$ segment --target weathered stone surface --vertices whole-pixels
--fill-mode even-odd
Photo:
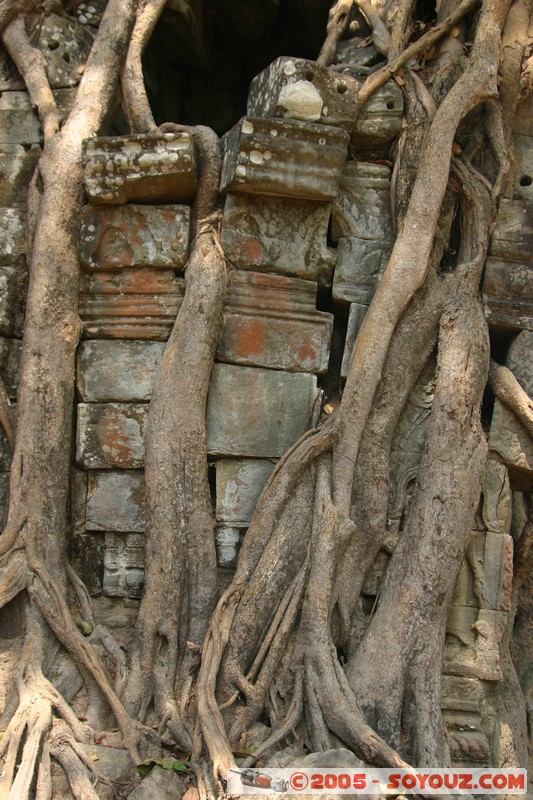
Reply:
[[[179,270],[185,266],[188,256],[190,217],[189,206],[170,205],[164,206],[128,205],[119,207],[100,207],[84,206],[81,215],[81,262],[84,267],[91,270],[101,268],[105,270],[144,267]]]
[[[482,487],[481,520],[484,528],[490,533],[507,534],[511,533],[512,501],[508,470],[495,453],[490,451],[482,477]]]
[[[0,524],[3,526],[5,522],[7,511],[8,490],[9,486],[9,473],[4,472],[0,472]],[[1,449],[1,442],[0,447]]]
[[[122,534],[106,532],[105,539],[103,588],[105,595],[127,597],[138,599],[142,594],[144,575],[144,535],[137,533]]]
[[[28,186],[41,152],[37,145],[32,145],[28,151],[22,145],[14,144],[2,144],[0,155],[0,197],[6,206],[17,206],[26,204]]]
[[[512,129],[514,133],[526,136],[533,136],[533,95],[529,94],[518,103],[512,123]]]
[[[523,264],[533,264],[533,204],[519,200],[502,200],[499,209],[489,251],[491,256],[496,259],[517,262]]]
[[[81,532],[72,537],[71,548],[71,563],[77,574],[83,581],[90,595],[94,596],[101,594],[103,587],[105,542],[103,534],[96,533],[86,534]]]
[[[89,402],[119,401],[123,402],[146,401],[150,399],[155,375],[164,350],[165,345],[159,342],[110,340],[84,342],[78,347],[77,362],[77,388],[82,400]]]
[[[449,675],[442,675],[442,708],[445,709],[469,712],[477,712],[483,695],[483,686],[477,679],[468,677]]]
[[[341,376],[346,377],[348,373],[351,356],[355,342],[357,336],[368,307],[366,304],[356,303],[351,303],[350,306],[345,343],[341,368]]]
[[[167,270],[145,270],[124,270],[108,272],[98,271],[82,276],[80,295],[79,311],[83,326],[83,338],[151,339],[167,341],[183,299],[185,284],[183,279],[175,277],[174,272]]]
[[[128,796],[129,800],[179,800],[185,792],[186,788],[182,779],[176,772],[155,766],[150,773]]]
[[[533,442],[527,431],[508,408],[496,398],[489,435],[489,448],[496,453],[508,469],[511,488],[516,491],[533,491]]]
[[[11,464],[11,449],[7,441],[3,427],[0,424],[0,473],[4,473],[9,471]]]
[[[348,161],[341,177],[339,192],[332,208],[332,235],[334,239],[353,236],[363,239],[392,241],[393,235],[393,228],[390,204],[390,169],[386,165],[353,161]]]
[[[316,377],[309,374],[283,372],[215,363],[210,386],[207,410],[207,436],[208,452],[212,455],[228,455],[266,457],[279,457],[304,433],[312,419],[316,394]]]
[[[452,763],[456,766],[460,765],[465,767],[487,765],[490,763],[491,755],[491,750],[489,742],[484,732],[480,731],[471,731],[467,734],[459,731],[450,731],[448,735],[448,741]]]
[[[510,605],[513,570],[513,541],[511,535],[477,531],[470,534],[468,553],[461,565],[453,599],[454,605],[479,607],[502,611],[510,611]]]
[[[226,525],[216,525],[215,540],[217,558],[217,562],[220,567],[226,569],[235,567],[241,542],[244,532],[238,527],[234,527]]]
[[[306,768],[312,767],[321,768],[341,768],[345,767],[355,769],[361,768],[365,766],[364,762],[360,759],[352,752],[344,748],[334,749],[310,753],[302,759],[298,759],[298,764]]]
[[[59,88],[74,87],[80,82],[83,72],[83,68],[91,47],[92,40],[85,29],[73,17],[51,14],[38,19],[35,27],[36,39],[36,45],[45,58],[48,79],[52,88]]]
[[[22,333],[24,315],[27,280],[27,273],[22,261],[15,266],[0,267],[0,336],[20,337]]]
[[[85,188],[92,203],[122,204],[127,202],[152,203],[178,203],[191,201],[196,191],[196,169],[194,149],[191,136],[185,133],[146,134],[117,137],[100,137],[84,140],[82,152]]]
[[[144,456],[144,442],[148,409],[148,404],[120,403],[79,403],[78,407],[77,442],[77,461],[79,465],[88,469],[135,469],[143,466]]]
[[[282,57],[277,59],[251,81],[248,97],[247,115],[251,117],[282,117],[343,127],[350,132],[355,122],[357,107],[358,82],[349,76],[339,77],[337,73],[310,60]]]
[[[22,345],[22,341],[17,339],[12,339],[0,337],[0,375],[8,395],[11,400],[16,400],[18,388],[20,369],[20,364]]]
[[[511,369],[518,381],[531,398],[533,399],[533,331],[522,331],[514,340],[509,349],[506,361],[507,366]]]
[[[3,265],[14,265],[24,252],[25,246],[25,237],[24,214],[20,209],[14,208],[0,208],[0,263]]]
[[[221,139],[224,157],[220,188],[222,192],[233,191],[264,195],[274,195],[326,201],[334,198],[337,194],[341,171],[344,165],[349,137],[345,131],[334,127],[283,119],[268,120],[257,118],[244,118]]]
[[[144,477],[142,472],[136,471],[92,471],[88,472],[86,511],[86,528],[90,531],[108,531],[120,533],[134,532],[141,533],[145,530],[145,510]]]
[[[229,193],[226,198],[222,226],[221,241],[226,257],[231,264],[244,270],[259,270],[263,272],[271,272],[318,281],[330,286],[335,262],[335,251],[327,247],[327,235],[330,213],[330,204],[301,199],[270,197],[259,197]]]
[[[389,80],[385,85],[376,91],[359,111],[355,127],[351,134],[351,143],[359,147],[375,147],[388,144],[399,134],[402,125],[403,105],[403,97],[401,89],[394,80]],[[358,77],[355,73],[357,68],[346,64],[342,69],[337,64],[339,78],[344,75]]]
[[[515,162],[515,179],[514,194],[517,199],[533,203],[533,136],[514,134],[512,138]]]
[[[333,315],[316,310],[316,284],[308,281],[250,272],[231,271],[222,330],[217,352],[217,360],[231,363],[302,372],[324,373],[327,369],[333,324]]]
[[[275,465],[275,461],[263,459],[221,459],[216,462],[216,516],[217,520],[228,523],[237,528],[248,526],[252,516],[258,498]]]
[[[372,298],[376,287],[387,265],[392,247],[390,242],[381,240],[369,240],[356,237],[338,239],[337,260],[333,282],[333,298],[338,301],[368,305]]]
[[[42,141],[43,135],[37,112],[32,109],[28,93],[24,91],[5,91],[0,93],[0,145],[39,145]],[[72,106],[75,99],[76,90],[66,89],[58,89],[53,92],[62,120],[66,117]]]
[[[506,612],[463,606],[453,605],[450,609],[446,627],[447,635],[444,657],[444,671],[448,674],[460,675],[492,681],[502,680],[499,648],[508,617]]]
[[[482,291],[485,304],[485,312],[489,323],[492,327],[506,331],[533,330],[533,265],[488,258],[486,262]]]

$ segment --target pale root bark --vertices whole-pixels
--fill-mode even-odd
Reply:
[[[514,376],[511,370],[494,362],[491,363],[490,376],[490,384],[496,396],[512,411],[533,438],[533,402],[529,396],[521,386]]]

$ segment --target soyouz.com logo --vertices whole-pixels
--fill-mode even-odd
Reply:
[[[333,792],[340,794],[390,795],[407,794],[441,795],[446,794],[479,794],[484,795],[527,794],[527,771],[522,769],[422,769],[418,770],[323,768],[299,768],[265,769],[237,769],[229,771],[227,791],[231,795],[242,795],[303,794],[327,794]]]

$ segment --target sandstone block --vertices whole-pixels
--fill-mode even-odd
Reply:
[[[144,477],[142,472],[136,471],[92,471],[88,472],[86,507],[86,528],[90,531],[108,531],[120,533],[134,532],[141,533],[145,530],[145,512]]]
[[[97,207],[87,206],[82,209],[81,222],[81,264],[89,270],[102,269],[106,270],[144,267],[179,270],[185,266],[188,256],[190,217],[189,206],[169,205],[160,207],[133,205],[116,207]]]
[[[500,665],[500,645],[508,618],[508,613],[489,609],[478,609],[473,607],[453,605],[450,609],[446,627],[447,635],[443,665],[443,669],[447,674],[460,675],[491,681],[499,681],[503,678]]]
[[[83,581],[90,595],[94,596],[101,594],[103,587],[105,542],[103,534],[93,533],[89,534],[77,533],[72,539],[72,553],[71,558],[73,567],[78,575]]]
[[[85,188],[91,202],[95,204],[154,203],[178,203],[191,201],[196,191],[196,167],[194,149],[191,137],[188,133],[166,133],[134,135],[119,137],[100,137],[84,140],[82,152]]]
[[[512,138],[515,162],[515,179],[514,194],[517,199],[533,203],[533,135],[522,135],[515,133]]]
[[[490,326],[496,329],[506,331],[533,330],[533,265],[496,259],[488,258],[486,262],[482,291],[485,307],[485,313]]]
[[[36,45],[45,58],[47,75],[52,88],[58,88],[75,87],[80,82],[84,66],[91,48],[92,41],[86,30],[72,17],[63,17],[56,14],[51,14],[40,19],[38,24]]]
[[[242,538],[244,533],[240,528],[223,525],[216,525],[215,541],[218,566],[225,569],[230,569],[235,567]]]
[[[489,435],[489,449],[495,452],[508,469],[511,489],[526,492],[533,491],[533,443],[527,431],[508,408],[496,398],[493,413]]]
[[[155,375],[165,347],[164,343],[143,341],[101,340],[103,341],[87,341],[80,344],[77,356],[77,389],[82,400],[90,402],[122,401],[120,402],[146,401],[150,399]]]
[[[20,209],[14,208],[0,208],[0,263],[4,265],[14,265],[24,253],[25,249],[25,233],[24,214]]]
[[[39,145],[42,141],[43,135],[37,113],[32,108],[28,93],[24,91],[5,91],[0,93],[0,145],[18,145],[30,146]],[[72,106],[75,99],[76,90],[68,89],[58,89],[53,92],[62,120],[66,117]]]
[[[10,399],[15,402],[17,396],[19,379],[22,344],[21,340],[0,337],[0,372],[5,388]]]
[[[226,198],[222,226],[221,241],[226,257],[231,264],[243,270],[257,270],[313,280],[330,286],[335,262],[335,252],[327,247],[327,234],[331,208],[329,203],[282,197],[259,197],[229,193]]]
[[[263,195],[275,195],[327,201],[336,197],[341,172],[344,165],[349,135],[341,129],[312,123],[281,119],[271,120],[247,117],[243,119],[222,138],[224,157],[220,188],[221,192],[234,191]]]
[[[216,516],[217,520],[230,524],[236,528],[247,527],[252,517],[257,500],[275,466],[275,461],[263,459],[221,459],[216,461]]]
[[[454,605],[480,607],[501,611],[510,611],[510,604],[513,570],[513,540],[510,535],[485,532],[472,532],[470,536],[470,540],[467,558],[462,561],[453,599]]]
[[[227,455],[276,458],[282,455],[305,431],[313,419],[314,406],[317,394],[315,375],[285,372],[215,363],[210,386],[207,410],[207,436],[208,452],[212,455]]]
[[[517,200],[502,200],[499,209],[489,251],[491,256],[496,259],[516,262],[522,264],[533,264],[533,203]]]
[[[39,145],[32,145],[28,151],[20,144],[2,144],[0,155],[0,197],[6,206],[26,205],[28,186],[41,153]]]
[[[292,371],[322,373],[327,370],[333,323],[332,315],[316,310],[316,284],[309,281],[251,272],[247,273],[236,270],[231,273],[221,335],[217,352],[218,361]]]
[[[172,270],[145,270],[96,271],[82,276],[80,295],[79,311],[83,326],[83,337],[91,339],[150,339],[167,341],[183,299],[185,284],[183,279],[176,278]]]
[[[104,572],[103,581],[103,590],[106,595],[139,599],[142,595],[144,576],[144,536],[138,533],[120,534],[110,532],[105,534]]]
[[[393,241],[393,228],[390,204],[390,168],[384,165],[353,161],[348,161],[341,177],[339,192],[332,206],[332,233],[334,240],[344,237],[354,237],[364,239]]]
[[[394,80],[389,80],[385,85],[376,91],[359,111],[355,127],[351,134],[351,143],[357,147],[369,148],[387,145],[394,140],[401,130],[403,111],[403,97],[401,89]],[[348,65],[338,69],[338,77],[352,75],[357,78],[354,69]]]
[[[250,85],[248,98],[247,115],[251,117],[283,117],[341,127],[350,132],[355,122],[357,107],[358,82],[349,76],[340,77],[337,73],[310,60],[282,57],[277,59],[252,80]]]
[[[442,708],[452,710],[477,712],[483,696],[483,686],[477,679],[467,677],[451,675],[442,675]]]
[[[80,403],[77,408],[78,412],[77,437],[77,463],[87,469],[135,469],[143,466],[144,456],[144,442],[148,408],[147,404],[122,403]]]
[[[15,266],[0,267],[0,335],[11,337],[20,337],[22,334],[27,286],[27,273],[24,260],[22,257]]]
[[[337,253],[337,264],[335,270],[333,282],[333,296],[334,300],[365,305],[369,306],[378,282],[387,266],[392,246],[390,242],[381,240],[369,240],[356,237],[339,238]]]

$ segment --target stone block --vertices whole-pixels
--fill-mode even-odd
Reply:
[[[275,458],[280,457],[312,424],[317,394],[315,375],[300,373],[292,373],[215,363],[211,380],[207,409],[207,436],[208,452],[212,455],[223,455]]]
[[[248,527],[254,511],[257,500],[275,466],[275,461],[263,459],[221,459],[216,462],[216,517],[218,521],[228,523],[237,528]]]
[[[477,678],[481,680],[496,681],[503,680],[500,664],[500,644],[508,619],[508,613],[489,609],[482,609],[466,606],[453,605],[450,609],[446,627],[446,645],[444,654],[443,669],[444,673]]]
[[[386,165],[353,161],[348,161],[341,178],[339,192],[332,208],[332,236],[335,241],[342,237],[356,237],[364,239],[393,241],[393,227],[390,204],[390,169]]]
[[[520,384],[533,400],[533,331],[522,331],[514,340],[509,349],[506,361],[506,365],[510,368]]]
[[[318,123],[345,128],[349,133],[354,126],[357,112],[359,83],[348,75],[340,77],[336,72],[309,60],[286,57],[282,57],[277,59],[252,80],[249,89],[247,108],[247,115],[251,117],[282,117]]]
[[[333,298],[338,301],[365,305],[369,305],[378,282],[382,275],[388,263],[392,246],[390,242],[381,240],[369,240],[356,237],[338,239],[337,260],[333,282]]]
[[[281,119],[270,120],[257,118],[244,118],[221,139],[224,155],[220,188],[222,192],[232,191],[263,195],[287,196],[312,200],[332,200],[337,194],[341,172],[344,166],[349,135],[341,129],[312,123]]]
[[[165,345],[159,342],[108,340],[106,341],[87,341],[80,344],[77,356],[77,389],[82,400],[88,402],[118,401],[123,402],[146,401],[150,399],[155,375],[163,353]]]
[[[99,207],[85,206],[81,213],[81,265],[90,270],[101,269],[105,270],[146,267],[169,270],[182,270],[188,260],[190,210],[188,206],[170,205],[164,206],[128,205],[117,207]]]
[[[26,204],[28,187],[41,152],[39,145],[32,145],[28,151],[20,144],[2,144],[0,155],[0,196],[5,206],[17,206]]]
[[[468,677],[449,675],[442,675],[442,708],[446,710],[451,710],[469,712],[477,712],[483,697],[483,686],[477,679]]]
[[[135,469],[143,466],[144,458],[144,443],[148,409],[148,404],[122,403],[79,403],[77,409],[78,414],[77,433],[77,464],[87,469]]]
[[[25,231],[24,214],[20,209],[14,208],[0,208],[0,263],[3,265],[14,265],[24,253],[25,249]]]
[[[39,145],[42,141],[43,135],[37,112],[33,110],[28,93],[24,91],[5,91],[0,93],[0,145],[18,145],[26,146]],[[53,92],[61,118],[65,118],[72,107],[77,90],[65,89],[58,89]]]
[[[514,133],[526,136],[533,136],[533,95],[529,94],[519,102],[516,108],[512,124],[512,129]]]
[[[166,770],[156,765],[150,773],[128,796],[129,800],[177,800],[186,794],[186,790],[185,785],[181,777],[175,772],[171,770]]]
[[[359,303],[351,303],[350,306],[345,343],[341,367],[341,376],[346,377],[348,373],[351,356],[355,342],[357,336],[368,307],[367,305]]]
[[[217,525],[215,533],[215,542],[218,566],[225,569],[230,569],[236,566],[240,546],[244,533],[240,528],[223,525]]]
[[[172,270],[125,270],[110,272],[98,271],[82,276],[80,295],[79,311],[83,326],[83,338],[112,339],[149,339],[167,341],[183,299],[185,284],[184,280],[175,276]]]
[[[313,280],[330,286],[335,263],[335,252],[327,247],[327,234],[331,208],[329,203],[282,197],[259,197],[229,193],[226,198],[222,226],[221,241],[226,257],[231,264],[243,270],[257,270]]]
[[[488,258],[486,262],[482,291],[485,307],[485,313],[490,326],[496,329],[506,331],[533,330],[533,265]]]
[[[11,464],[11,458],[12,456],[11,449],[7,441],[3,427],[0,424],[0,473],[5,473],[9,471]]]
[[[19,381],[22,344],[21,340],[0,337],[0,374],[9,398],[14,402],[17,397],[18,387]]]
[[[179,203],[192,201],[196,191],[196,168],[194,148],[190,134],[184,133],[145,134],[116,137],[100,137],[84,140],[82,151],[85,189],[93,204],[155,203]]]
[[[90,595],[94,596],[101,594],[103,589],[105,540],[103,534],[93,533],[89,534],[79,533],[72,537],[71,544],[71,563],[78,576],[82,579]]]
[[[142,595],[144,576],[144,535],[136,533],[122,534],[107,532],[105,538],[103,589],[105,595],[139,599]]]
[[[514,134],[512,138],[515,162],[515,177],[514,194],[517,199],[533,203],[533,135],[526,135]]]
[[[505,200],[501,201],[491,242],[489,253],[495,259],[516,262],[522,264],[533,264],[533,203],[519,200]]]
[[[0,336],[17,337],[22,336],[27,286],[27,272],[24,259],[21,258],[15,266],[0,267]]]
[[[448,736],[448,743],[453,766],[473,767],[488,766],[491,759],[491,750],[489,742],[485,734],[481,731],[470,731],[467,733],[460,731],[449,731]]]
[[[513,570],[513,540],[510,535],[476,531],[470,534],[467,556],[461,565],[453,599],[453,605],[480,607],[500,611],[510,611],[510,605]]]
[[[403,109],[404,105],[402,91],[394,80],[389,80],[385,85],[376,91],[359,111],[355,127],[351,134],[351,141],[354,146],[365,148],[377,147],[390,144],[400,132],[402,125]],[[342,67],[338,66],[338,77],[353,75],[357,79],[356,68],[346,64]]]
[[[533,491],[533,442],[528,432],[509,409],[496,398],[493,413],[489,435],[489,449],[495,452],[508,469],[511,489],[515,491],[528,492]]]
[[[217,352],[217,360],[225,362],[292,371],[322,373],[327,370],[333,323],[332,315],[316,310],[316,283],[278,276],[251,272],[247,273],[235,270],[231,272],[222,329]]]
[[[35,32],[37,36],[35,44],[42,53],[46,63],[46,70],[49,82],[53,89],[77,86],[81,79],[84,66],[92,45],[92,38],[83,26],[72,17],[50,14],[39,19],[37,28]]]
[[[87,487],[86,516],[86,528],[90,531],[108,531],[120,533],[134,532],[139,534],[145,531],[145,510],[144,477],[141,471],[92,471],[88,472]]]

